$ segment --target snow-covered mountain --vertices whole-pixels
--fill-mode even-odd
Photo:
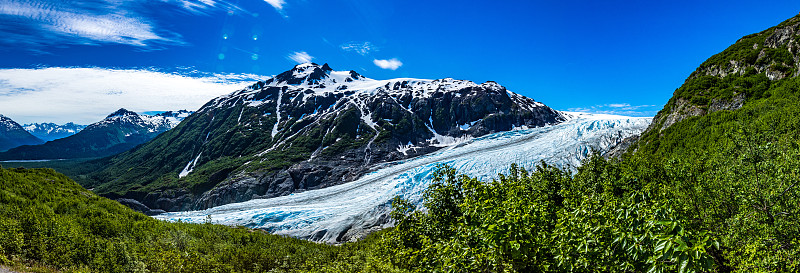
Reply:
[[[170,111],[154,115],[141,115],[123,108],[109,115],[102,121],[90,125],[85,129],[98,129],[119,126],[125,128],[126,137],[137,134],[141,134],[146,135],[152,133],[161,133],[176,127],[182,120],[189,116],[192,112],[185,110],[175,111],[177,112]]]
[[[0,115],[0,151],[5,151],[9,149],[24,145],[35,145],[43,143],[44,141],[32,135],[16,122],[6,116]]]
[[[151,139],[162,133],[175,127],[185,118],[192,113],[188,111],[168,112],[156,115],[141,115],[124,109],[120,109],[98,122],[87,126],[82,130],[68,137],[54,140],[40,145],[19,147],[0,153],[0,160],[33,160],[101,157],[117,154],[126,151]]]
[[[85,125],[79,125],[71,122],[61,125],[53,123],[38,123],[24,124],[23,127],[24,129],[33,135],[45,141],[51,141],[57,139],[64,138],[73,135],[82,130],[87,126]]]
[[[114,198],[137,199],[149,207],[172,211],[205,208],[257,198],[273,197],[347,183],[360,177],[377,164],[423,155],[491,133],[556,124],[567,120],[563,114],[529,98],[511,92],[495,82],[477,83],[464,80],[445,79],[431,80],[406,78],[386,80],[369,79],[353,71],[334,71],[328,65],[300,64],[268,80],[255,83],[249,87],[217,98],[209,102],[177,127],[137,149],[113,158],[109,167],[93,175],[96,181],[95,192]]]
[[[566,113],[570,120],[557,125],[495,133],[472,139],[428,155],[379,165],[366,175],[351,183],[274,198],[254,200],[221,206],[199,211],[169,213],[158,215],[159,219],[200,223],[207,221],[209,215],[212,222],[228,225],[265,229],[269,232],[329,243],[341,242],[362,236],[371,230],[391,225],[388,216],[391,199],[397,195],[421,205],[422,193],[431,181],[431,176],[437,164],[444,163],[454,167],[461,173],[487,180],[495,177],[497,171],[504,171],[513,163],[530,170],[542,161],[562,168],[575,169],[593,150],[604,152],[628,137],[638,135],[649,126],[651,118],[636,118],[616,116]]]

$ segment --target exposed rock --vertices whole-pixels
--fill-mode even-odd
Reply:
[[[709,113],[722,110],[730,110],[728,111],[736,110],[740,108],[744,105],[745,100],[745,96],[742,92],[729,99],[721,99],[717,98],[713,99],[709,107]]]
[[[620,159],[628,150],[631,147],[639,140],[640,135],[636,135],[625,138],[621,141],[612,147],[606,152],[603,155],[604,158],[609,159]]]
[[[122,204],[136,211],[138,211],[150,216],[157,215],[165,212],[164,210],[158,209],[154,209],[156,210],[151,209],[137,200],[125,198],[121,198],[116,200],[117,201]]]
[[[664,121],[661,127],[662,131],[667,128],[674,124],[683,120],[689,117],[705,115],[707,111],[699,107],[682,98],[678,98],[675,103],[672,110],[663,118]]]
[[[772,35],[766,38],[764,45],[771,48],[776,48],[787,45],[795,36],[797,32],[798,27],[800,24],[796,24],[789,26],[775,29]]]

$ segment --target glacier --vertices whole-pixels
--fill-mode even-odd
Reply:
[[[391,209],[391,200],[397,195],[422,207],[423,192],[431,182],[437,164],[448,164],[461,173],[488,181],[496,177],[497,172],[506,172],[512,163],[529,170],[542,162],[573,171],[594,151],[606,151],[624,139],[642,133],[649,125],[652,118],[562,112],[569,120],[556,125],[496,133],[472,139],[430,154],[401,161],[382,164],[355,181],[341,185],[268,199],[258,199],[195,211],[165,213],[154,217],[161,220],[200,223],[208,222],[227,225],[263,229],[271,233],[328,243],[338,243],[359,238],[374,230],[388,227],[392,225],[388,215]]]

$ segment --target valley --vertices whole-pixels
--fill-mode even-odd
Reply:
[[[706,273],[711,272],[800,272],[800,14],[741,37],[715,55],[703,51],[703,61],[658,105],[636,102],[640,96],[655,98],[659,79],[685,65],[696,45],[669,46],[670,40],[695,41],[723,33],[694,17],[687,28],[658,13],[647,15],[662,21],[644,21],[646,41],[631,44],[617,35],[642,36],[627,21],[619,31],[606,31],[607,19],[577,16],[578,27],[565,28],[561,13],[545,25],[559,34],[506,27],[516,21],[479,10],[482,20],[455,18],[434,8],[436,18],[459,19],[430,25],[481,22],[469,30],[493,34],[476,44],[473,36],[419,27],[412,37],[426,42],[401,44],[424,58],[379,57],[404,50],[352,40],[351,28],[339,41],[289,28],[312,21],[322,34],[342,18],[321,23],[290,11],[294,1],[265,1],[279,16],[247,12],[246,8],[222,1],[168,1],[155,4],[182,20],[197,15],[206,19],[225,19],[214,42],[200,43],[177,32],[148,31],[101,40],[81,33],[67,32],[78,42],[57,47],[68,52],[71,46],[89,47],[100,59],[115,51],[103,43],[126,43],[133,47],[148,47],[154,39],[162,49],[178,46],[187,57],[200,45],[214,49],[203,53],[217,71],[262,71],[256,63],[274,69],[283,60],[290,69],[235,88],[200,94],[205,87],[234,86],[220,79],[255,79],[256,74],[221,74],[178,67],[184,74],[149,69],[116,71],[132,78],[149,74],[146,83],[126,82],[145,91],[123,89],[104,72],[85,82],[70,75],[66,85],[56,73],[73,70],[30,68],[0,69],[0,110],[14,113],[0,118],[0,271],[43,272],[558,272]],[[281,44],[287,41],[262,35],[261,20],[292,30],[270,29],[311,46],[318,39],[316,51],[293,51],[282,56],[253,45]],[[130,2],[103,2],[91,9],[115,11],[104,23],[118,17],[151,15],[126,6]],[[141,114],[114,105],[111,115],[90,107],[95,98],[147,109]],[[8,3],[0,3],[0,18],[12,17],[19,26],[50,14],[42,11],[35,16],[11,14]],[[335,70],[327,63],[317,64],[309,53],[325,52],[353,70]],[[146,111],[185,103],[161,103],[169,99],[200,101],[189,111]],[[531,4],[519,2],[506,11],[530,19]],[[85,6],[35,2],[32,7],[84,10]],[[415,24],[424,11],[401,12],[403,25]],[[121,51],[113,57],[145,56],[167,58],[169,54]],[[380,19],[363,17],[364,4],[355,8],[359,26]],[[72,123],[58,113],[71,113],[97,122]],[[0,20],[0,32],[15,41],[23,34],[6,32],[7,20]],[[248,31],[236,32],[227,24],[243,18]],[[713,17],[705,7],[681,6],[674,10],[691,10]],[[513,58],[495,57],[486,47],[509,51]],[[679,35],[664,30],[663,21],[688,33]],[[53,103],[52,109],[35,108],[41,100]],[[517,59],[529,55],[538,59],[520,64]],[[508,44],[525,48],[511,52]],[[317,2],[302,9],[330,4]],[[207,33],[206,25],[191,25]]]
[[[391,200],[396,197],[405,198],[422,209],[423,194],[431,182],[434,170],[441,164],[452,166],[461,174],[477,177],[485,181],[497,178],[494,172],[504,169],[514,163],[525,169],[532,169],[542,163],[575,171],[578,166],[595,152],[601,153],[620,143],[623,139],[640,134],[649,126],[650,118],[633,118],[614,116],[579,114],[567,114],[571,119],[563,123],[550,126],[496,133],[469,140],[431,154],[400,161],[379,165],[355,181],[322,189],[312,190],[274,198],[260,199],[220,206],[201,211],[164,213],[154,217],[158,219],[195,223],[210,222],[227,225],[263,229],[275,234],[287,235],[298,238],[329,243],[340,243],[361,238],[373,231],[391,226],[389,214],[391,210]]]

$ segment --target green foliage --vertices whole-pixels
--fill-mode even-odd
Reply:
[[[765,96],[765,92],[769,89],[772,83],[763,72],[756,74],[745,74],[741,76],[735,74],[722,78],[706,75],[688,79],[675,93],[677,98],[683,98],[689,100],[692,104],[700,106],[708,105],[714,99],[730,100],[734,95],[741,94],[752,100],[758,99]]]
[[[735,95],[744,94],[748,100],[757,100],[763,97],[766,90],[770,88],[771,82],[766,75],[766,70],[776,71],[789,76],[794,75],[800,68],[796,67],[795,56],[786,44],[774,48],[764,45],[767,38],[774,34],[778,28],[787,27],[800,21],[800,17],[794,17],[777,26],[755,34],[745,36],[722,52],[713,56],[704,62],[686,81],[675,93],[674,97],[664,109],[669,109],[674,106],[675,99],[679,98],[684,99],[697,106],[707,106],[715,100],[729,100]],[[723,72],[720,76],[712,76],[711,71]],[[740,70],[733,70],[736,66]]]
[[[96,195],[82,188],[65,176],[48,169],[0,169],[0,264],[22,267],[33,265],[48,271],[113,272],[392,272],[388,262],[384,262],[376,243],[382,236],[380,232],[361,242],[335,246],[314,243],[302,240],[267,234],[261,231],[207,224],[170,223],[157,220],[131,210],[114,201]]]
[[[404,200],[395,200],[393,216],[398,222],[385,241],[391,250],[393,265],[417,272],[699,272],[734,270],[738,272],[788,272],[800,270],[800,262],[797,258],[800,250],[800,191],[795,184],[799,179],[800,149],[795,141],[764,140],[765,135],[750,132],[748,127],[728,134],[733,144],[721,150],[696,150],[693,156],[676,156],[658,160],[637,155],[620,162],[609,162],[600,157],[589,158],[574,175],[543,164],[531,173],[513,166],[506,175],[487,183],[456,173],[454,169],[443,166],[435,173],[434,183],[426,192],[423,210],[417,210]]]

